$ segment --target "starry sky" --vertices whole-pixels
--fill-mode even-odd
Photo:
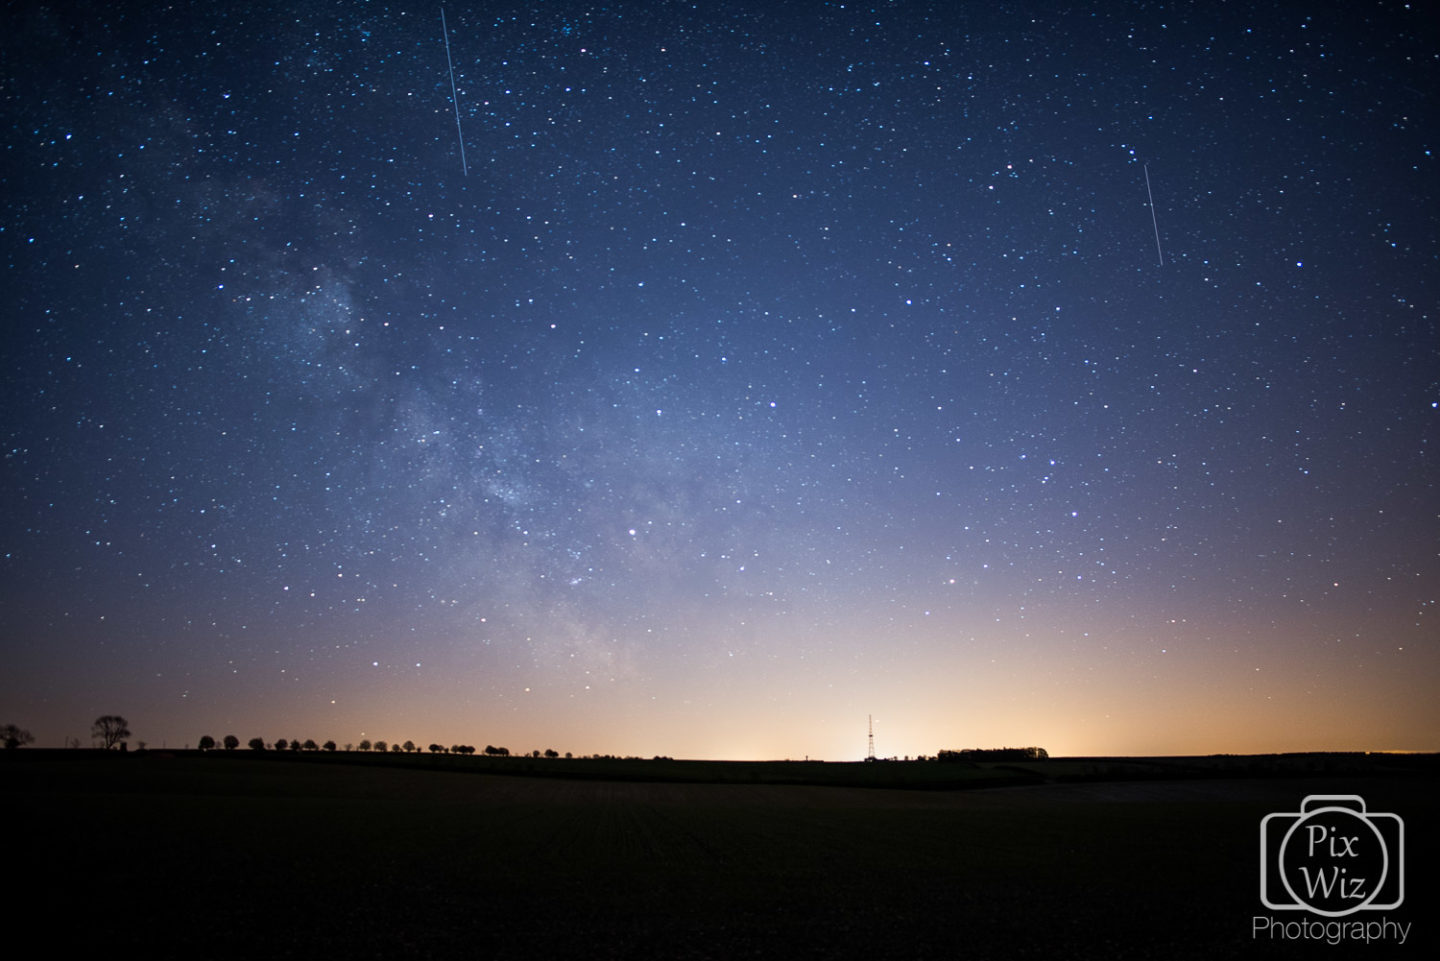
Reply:
[[[0,230],[5,418],[0,551],[0,716],[58,747],[107,712],[126,716],[137,740],[176,747],[211,736],[406,740],[681,758],[863,758],[870,714],[881,757],[1004,744],[1039,744],[1060,755],[1440,748],[1440,526],[1437,522],[1437,28],[1418,4],[1354,3],[571,2],[462,4],[424,6],[321,2],[13,5],[3,46]]]

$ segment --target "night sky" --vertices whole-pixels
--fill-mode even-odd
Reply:
[[[21,3],[5,14],[0,167],[4,469],[0,518],[0,721],[32,729],[41,747],[88,739],[96,715],[124,714],[137,740],[177,747],[210,736],[431,741],[649,756],[862,758],[870,714],[880,756],[1035,743],[1058,755],[1440,748],[1440,539],[1435,442],[1440,400],[1436,21],[1413,4],[623,2],[448,5],[453,101],[439,5]]]

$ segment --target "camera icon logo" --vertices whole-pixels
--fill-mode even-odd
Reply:
[[[1263,818],[1260,825],[1260,894],[1262,903],[1271,910],[1302,910],[1328,917],[1342,917],[1364,910],[1389,910],[1399,907],[1404,897],[1404,824],[1396,814],[1367,812],[1364,799],[1357,795],[1309,795],[1304,798],[1297,813],[1272,813]]]

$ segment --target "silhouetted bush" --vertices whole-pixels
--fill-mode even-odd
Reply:
[[[263,739],[259,737],[253,737],[248,741],[248,746],[251,750],[258,751],[262,751],[266,748]]]
[[[200,738],[197,747],[202,752],[208,751],[214,749],[215,743],[213,737],[206,735]]]
[[[239,738],[232,734],[224,736],[223,743],[225,750],[233,750],[237,749],[240,743]]]

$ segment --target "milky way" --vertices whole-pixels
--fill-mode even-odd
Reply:
[[[417,739],[669,756],[859,757],[871,713],[882,755],[1023,742],[1066,754],[1420,748],[1440,746],[1436,588],[1437,257],[1433,23],[1405,4],[1201,7],[1111,3],[1060,11],[1048,4],[556,3],[448,7],[449,51],[437,8],[354,4],[33,6],[16,15],[4,44],[6,144],[0,162],[6,375],[0,704],[43,745],[85,736],[95,715],[123,713],[139,739],[177,746],[202,736]]]

